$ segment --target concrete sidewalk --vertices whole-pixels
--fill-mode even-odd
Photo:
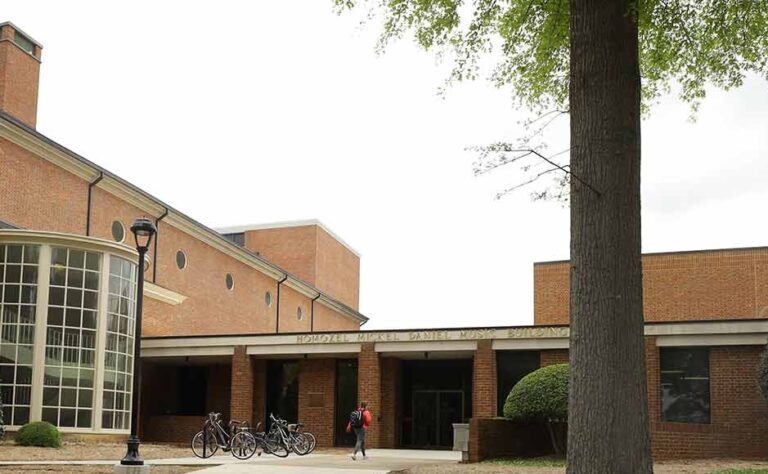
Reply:
[[[454,464],[460,460],[461,453],[449,451],[406,450],[390,449],[367,449],[368,459],[364,461],[359,457],[357,461],[353,461],[347,453],[315,453],[305,456],[290,455],[286,458],[279,458],[269,455],[255,456],[248,460],[239,460],[228,454],[219,454],[206,459],[193,457],[158,459],[145,461],[147,465],[200,466],[211,466],[195,472],[202,473],[248,473],[252,472],[281,474],[330,473],[342,471],[346,474],[385,474],[394,470],[400,470],[419,465]],[[85,460],[81,461],[0,461],[0,466],[27,465],[114,465],[116,460]]]
[[[393,450],[372,449],[367,451],[368,459],[363,461],[359,456],[357,461],[353,461],[348,454],[313,454],[301,457],[297,456],[291,456],[282,459],[271,456],[256,458],[243,462],[229,463],[198,471],[200,473],[248,473],[252,472],[282,474],[331,473],[340,471],[346,474],[385,474],[395,470],[401,470],[420,465],[449,464],[457,463],[460,459],[460,453],[449,451]]]

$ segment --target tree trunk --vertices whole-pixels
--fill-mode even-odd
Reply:
[[[571,181],[571,309],[569,412],[567,459],[569,473],[652,473],[648,425],[647,394],[643,336],[640,201],[640,86],[637,25],[632,0],[570,0],[570,53]]]

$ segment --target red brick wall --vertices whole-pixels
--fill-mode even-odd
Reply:
[[[513,422],[503,418],[484,419],[472,418],[470,422],[469,443],[469,462],[478,462],[488,459],[504,457],[526,457],[546,455],[552,453],[551,443],[547,432],[543,424]]]
[[[472,404],[472,418],[491,418],[496,416],[497,408],[497,388],[496,379],[497,375],[496,370],[495,354],[492,348],[492,341],[488,340],[480,340],[474,356],[473,371]]]
[[[279,320],[280,332],[309,332],[311,325],[311,313],[310,315],[311,298],[307,297],[295,290],[283,284],[281,285],[280,300],[280,313]],[[302,314],[302,319],[298,320],[298,308],[301,308]]]
[[[0,40],[0,108],[28,125],[35,127],[36,121],[40,65],[39,59],[41,52],[40,47],[35,47],[35,53],[34,57],[11,42],[14,35],[13,27],[4,26],[1,33]]]
[[[230,401],[230,413],[231,419],[238,420],[244,420],[252,424],[253,410],[253,387],[254,383],[253,372],[253,365],[250,357],[246,352],[246,346],[235,346],[234,354],[232,357],[232,371]]]
[[[156,442],[190,443],[194,434],[201,430],[205,422],[205,416],[158,415],[146,418],[145,423],[144,433],[140,439],[145,442],[149,441]]]
[[[721,250],[643,255],[644,312],[646,321],[677,321],[762,318],[768,317],[768,248]],[[534,319],[536,325],[568,324],[569,304],[569,273],[568,262],[560,263],[544,263],[534,265]]]
[[[711,347],[710,352],[710,424],[705,424],[661,422],[659,358],[659,348],[655,347],[653,338],[647,338],[646,345],[649,392],[649,409],[651,424],[652,451],[655,459],[686,458],[766,458],[768,454],[768,403],[761,396],[757,383],[757,367],[762,346]]]
[[[757,383],[757,369],[762,346],[718,346],[710,348],[710,382],[711,422],[707,424],[661,422],[659,351],[655,337],[646,337],[645,341],[650,425],[654,459],[697,458],[768,458],[768,403],[762,398]],[[470,456],[473,461],[500,456],[519,455],[520,443],[533,436],[531,431],[517,431],[513,424],[505,424],[495,420],[486,420],[476,416],[472,421],[470,436]],[[568,350],[542,350],[540,354],[542,366],[568,362]],[[547,437],[542,449],[549,450]]]
[[[20,227],[36,230],[65,232],[79,234],[85,234],[87,205],[87,183],[74,175],[0,137],[0,219]]]
[[[567,349],[557,349],[555,350],[542,350],[540,353],[540,366],[543,367],[556,364],[569,363],[569,354]]]
[[[323,229],[318,226],[317,231],[317,244],[316,277],[315,285],[330,295],[354,309],[359,309],[359,288],[360,258]]]
[[[298,412],[299,420],[306,425],[306,429],[316,435],[318,447],[332,447],[334,443],[335,395],[335,359],[303,359],[301,363],[299,378],[299,389]]]
[[[360,326],[359,322],[338,313],[315,301],[314,308],[314,322],[313,326],[314,330],[319,332],[326,331],[336,331],[359,330]]]
[[[373,418],[373,422],[366,435],[366,446],[372,448],[380,448],[383,414],[381,382],[382,378],[381,373],[381,359],[379,354],[375,352],[373,343],[363,343],[358,358],[358,400],[367,402],[368,408],[371,412]]]
[[[311,283],[316,280],[316,258],[317,226],[305,226],[274,228],[253,230],[245,232],[245,247],[252,251],[257,252],[263,257],[305,281]]]
[[[398,448],[400,443],[399,434],[399,427],[402,420],[401,385],[402,373],[402,360],[394,358],[381,358],[381,364],[382,368],[381,375],[381,431],[380,448]]]
[[[359,307],[359,282],[360,258],[319,226],[311,224],[302,226],[258,229],[245,232],[245,247],[251,250],[315,286],[334,298],[355,309]]]

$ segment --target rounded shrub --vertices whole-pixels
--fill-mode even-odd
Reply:
[[[15,437],[15,443],[24,446],[33,446],[59,448],[61,445],[61,435],[57,428],[48,422],[39,421],[26,424],[20,428]]]
[[[558,422],[567,420],[568,412],[567,404],[568,399],[569,364],[558,364],[541,368],[522,378],[511,390],[505,402],[503,412],[505,417],[521,421],[533,421]]]

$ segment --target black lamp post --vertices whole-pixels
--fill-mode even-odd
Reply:
[[[138,279],[134,336],[134,348],[131,417],[131,429],[130,436],[127,442],[127,453],[120,463],[124,465],[143,465],[144,463],[139,453],[139,447],[140,443],[137,432],[139,407],[140,374],[141,370],[140,351],[143,298],[144,274],[144,261],[152,240],[157,231],[155,224],[151,220],[144,218],[137,218],[130,228],[135,237],[136,245],[139,256]]]

